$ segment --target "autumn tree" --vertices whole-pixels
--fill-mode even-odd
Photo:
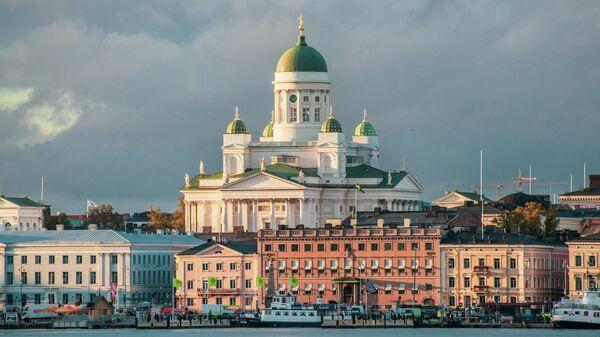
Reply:
[[[178,199],[178,205],[176,209],[174,210],[172,214],[173,228],[177,229],[182,232],[185,230],[185,206],[184,199],[183,195],[180,195]]]
[[[166,212],[162,211],[158,205],[150,207],[148,214],[151,224],[150,228],[146,229],[152,230],[170,228],[172,227],[172,221],[171,216]]]
[[[94,208],[89,211],[88,218],[88,222],[92,224],[97,224],[99,229],[106,229],[121,230],[123,226],[123,222],[124,220],[122,215],[114,211],[112,205],[106,204],[102,204]]]
[[[542,236],[543,235],[547,236],[553,234],[558,224],[556,213],[553,209],[544,209],[540,203],[529,202],[523,207],[518,207],[513,211],[504,213],[492,221],[495,225],[509,231],[512,226],[518,226],[519,233]],[[544,222],[542,223],[541,219],[544,214],[545,218]]]
[[[65,229],[72,229],[72,225],[71,225],[70,221],[65,213],[60,213],[57,215],[52,215],[45,217],[44,222],[44,227],[49,230],[55,230],[57,224],[63,224]]]

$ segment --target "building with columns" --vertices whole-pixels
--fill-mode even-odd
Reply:
[[[13,197],[0,195],[0,232],[21,231],[38,231],[44,229],[44,218],[48,208],[47,206],[32,200],[27,197]]]
[[[0,233],[0,310],[8,306],[17,306],[27,304],[43,304],[86,303],[101,295],[110,300],[111,286],[117,291],[112,302],[118,306],[130,306],[143,301],[159,304],[171,304],[172,277],[175,270],[174,254],[205,242],[192,236],[180,235],[134,234],[106,230],[58,230],[56,231],[18,232]]]
[[[335,117],[332,105],[332,90],[326,61],[318,51],[307,44],[302,19],[296,44],[283,53],[276,65],[273,83],[274,102],[270,123],[266,125],[258,141],[253,141],[241,116],[240,109],[236,107],[234,117],[225,130],[223,136],[221,172],[205,173],[203,161],[196,176],[185,176],[185,185],[179,190],[184,194],[187,232],[217,232],[250,231],[302,224],[308,227],[318,227],[328,222],[335,222],[350,216],[356,208],[360,211],[370,211],[378,207],[392,211],[420,209],[423,189],[415,177],[405,170],[380,169],[380,153],[379,138],[373,125],[368,119],[366,109],[354,130],[351,140],[347,140],[341,124]]]

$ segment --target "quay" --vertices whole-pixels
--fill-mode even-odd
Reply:
[[[171,329],[194,328],[228,328],[233,326],[229,319],[208,319],[204,318],[199,320],[179,320],[143,321],[138,321],[137,325],[137,329]]]
[[[384,317],[377,319],[361,319],[348,317],[343,319],[324,319],[321,325],[322,328],[393,328],[410,328],[415,327],[414,322],[410,319],[389,319]]]

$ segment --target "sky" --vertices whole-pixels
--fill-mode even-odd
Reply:
[[[207,171],[219,171],[221,136],[236,106],[256,141],[271,115],[273,70],[280,55],[296,41],[299,14],[303,12],[307,42],[325,56],[333,86],[331,101],[348,138],[361,117],[364,106],[380,137],[383,170],[399,169],[401,161],[425,188],[424,200],[433,200],[450,189],[472,190],[479,180],[479,150],[484,150],[484,183],[504,185],[503,195],[515,191],[511,178],[531,165],[538,183],[568,183],[571,173],[575,189],[583,184],[583,162],[589,173],[600,173],[600,1],[248,1],[24,1],[0,0],[0,193],[40,199],[40,177],[45,176],[45,202],[52,205],[53,212],[83,213],[86,199],[112,204],[120,212],[143,211],[156,204],[169,211],[174,208],[185,173],[196,173],[199,161],[204,160]],[[558,193],[570,188],[566,185],[534,186],[534,193]],[[497,190],[490,186],[485,193],[493,198]]]

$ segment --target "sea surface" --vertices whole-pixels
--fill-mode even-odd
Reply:
[[[567,330],[545,329],[480,329],[470,328],[466,329],[438,328],[429,328],[379,329],[331,329],[309,328],[225,328],[223,329],[165,329],[147,330],[125,329],[94,330],[80,329],[58,330],[0,330],[0,336],[21,337],[102,337],[106,336],[115,337],[163,337],[167,336],[182,337],[288,337],[303,337],[307,336],[314,337],[378,337],[539,337],[596,337],[600,336],[600,330]]]

